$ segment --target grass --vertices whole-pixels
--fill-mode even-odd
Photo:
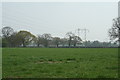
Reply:
[[[0,48],[0,79],[2,79],[2,48]]]
[[[3,60],[2,67],[3,65],[3,70],[2,74],[3,78],[118,78],[118,49],[116,48],[3,48]]]

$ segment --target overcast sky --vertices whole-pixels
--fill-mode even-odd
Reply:
[[[22,30],[26,30],[36,35],[38,34],[49,33],[53,36],[64,37],[67,32],[72,31],[73,33],[77,33],[76,30],[77,28],[83,29],[85,28],[89,30],[89,31],[87,34],[87,40],[94,40],[107,41],[109,40],[108,35],[108,29],[111,28],[112,24],[112,19],[118,17],[118,3],[116,2],[43,2],[20,2],[8,2],[2,4],[2,25],[5,26],[9,26],[13,28],[17,31]],[[84,40],[84,35],[82,31],[80,34],[83,40]]]

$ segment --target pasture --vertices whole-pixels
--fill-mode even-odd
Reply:
[[[118,78],[118,49],[116,48],[3,48],[2,51],[3,51],[2,56],[2,77],[5,78]]]

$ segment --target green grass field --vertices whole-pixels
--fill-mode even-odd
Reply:
[[[116,48],[3,48],[3,52],[2,57],[3,61],[2,65],[3,70],[2,74],[3,78],[118,78],[118,49]]]

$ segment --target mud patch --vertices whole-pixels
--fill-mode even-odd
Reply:
[[[61,61],[39,61],[34,63],[37,64],[47,63],[51,64],[56,63],[65,63]]]

